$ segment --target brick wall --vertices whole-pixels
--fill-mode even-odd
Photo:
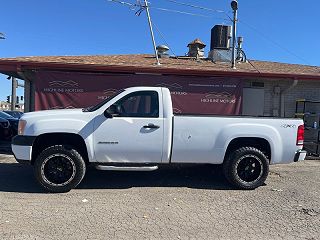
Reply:
[[[264,113],[265,116],[280,116],[280,94],[277,93],[277,88],[281,88],[278,90],[282,91],[290,86],[293,82],[293,80],[285,80],[281,79],[277,80],[261,79],[250,79],[245,81],[244,87],[251,87],[255,88],[253,83],[264,83],[265,96]],[[316,101],[320,101],[320,81],[310,81],[300,80],[296,86],[284,94],[285,104],[285,117],[294,117],[295,110],[296,106],[296,99],[304,99]],[[320,104],[309,107],[309,110],[315,112],[320,112]]]
[[[300,98],[308,100],[319,101],[320,101],[320,81],[299,81],[298,85],[293,89],[288,92],[285,96],[285,107],[286,117],[288,117],[292,116],[295,112],[295,104],[291,104],[296,101],[295,100]],[[320,112],[320,104],[315,104],[311,105],[308,105],[308,110],[312,112]]]

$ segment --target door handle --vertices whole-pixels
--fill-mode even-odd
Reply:
[[[156,129],[160,128],[160,126],[152,124],[148,124],[148,125],[143,126],[143,128]]]

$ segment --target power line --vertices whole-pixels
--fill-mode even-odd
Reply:
[[[166,11],[169,12],[182,14],[201,17],[207,18],[211,18],[210,16],[199,14],[191,13],[183,11],[168,9],[164,8],[152,7],[153,6],[149,7],[156,10]]]
[[[138,2],[138,4],[135,4],[123,1],[117,0],[107,0],[108,2],[112,2],[121,4],[125,6],[128,6],[131,10],[136,11],[136,15],[139,16],[145,10],[145,6]],[[192,16],[194,16],[206,18],[214,18],[212,17],[207,15],[192,13],[184,11],[175,10],[166,8],[157,7],[149,6],[150,9],[158,10],[168,12],[177,13]],[[230,19],[219,18],[216,18],[214,19],[228,20]]]
[[[238,19],[238,22],[242,23],[256,32],[262,37],[266,40],[272,43],[284,51],[300,60],[309,65],[311,64],[305,59],[298,55],[292,51],[276,42],[260,31],[256,28],[254,27],[242,20]],[[109,2],[113,2],[121,4],[125,6],[127,6],[132,10],[136,11],[135,15],[139,16],[145,10],[146,6],[145,6],[138,0],[136,4],[118,0],[106,0]],[[180,5],[199,9],[203,10],[216,12],[225,14],[228,18],[229,19],[218,18],[214,19],[232,20],[226,11],[213,9],[186,3],[174,0],[166,0],[166,1]],[[211,17],[206,15],[193,13],[182,11],[165,8],[162,8],[150,6],[148,7],[157,10],[175,13],[183,14],[191,16],[194,16],[208,18],[213,18]],[[153,24],[158,32],[164,40],[166,42],[164,37],[163,35],[155,24]],[[253,64],[249,62],[254,68]],[[171,52],[175,55],[173,51]]]
[[[249,60],[247,58],[248,63],[259,73],[261,74],[261,73],[258,68],[255,67],[253,63]]]
[[[134,7],[138,6],[138,4],[134,4],[123,1],[117,0],[106,0],[109,2],[114,2],[124,5],[132,7],[133,5]]]
[[[256,32],[262,37],[266,40],[272,43],[276,46],[283,50],[284,51],[300,60],[309,65],[311,64],[305,59],[295,53],[287,48],[281,45],[277,42],[273,40],[266,35],[262,32],[260,31],[256,28],[247,23],[242,20],[237,20],[241,23],[242,23],[248,27],[252,30]]]
[[[166,1],[180,5],[185,6],[186,6],[194,8],[203,10],[210,11],[218,13],[222,13],[226,15],[227,16],[229,20],[233,20],[231,18],[225,11],[221,10],[214,9],[200,6],[195,5],[191,4],[178,1],[172,0],[166,0]]]
[[[134,4],[123,1],[117,0],[107,0],[108,2],[112,2],[121,4],[125,6],[127,6],[132,10],[136,10],[137,7],[141,8],[142,4],[141,6],[140,1],[139,4]]]
[[[153,21],[152,25],[153,24],[157,31],[164,41],[167,46],[170,46],[166,40],[164,36],[155,23]],[[171,48],[170,49],[170,50],[172,53],[175,58],[177,56]]]
[[[205,7],[195,5],[182,2],[180,2],[173,0],[167,0],[165,1],[171,2],[176,4],[190,7],[199,9],[204,10],[211,11],[219,13],[224,13],[226,12],[222,10],[218,10]]]
[[[298,55],[292,51],[281,45],[275,41],[271,39],[263,33],[249,24],[241,20],[237,20],[242,23],[243,23],[253,30],[260,34],[262,37],[271,42],[278,47],[288,53],[294,56],[302,61],[307,64],[310,64],[307,60]],[[186,6],[203,10],[216,12],[219,13],[223,13],[230,19],[228,20],[232,20],[228,14],[224,11],[222,10],[218,10],[200,6],[195,5],[182,2],[174,0],[165,0],[179,5]],[[252,65],[251,62],[250,64]]]

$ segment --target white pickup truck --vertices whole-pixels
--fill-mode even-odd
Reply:
[[[269,164],[289,163],[304,160],[306,152],[302,150],[304,137],[303,121],[299,119],[284,119],[244,117],[173,115],[171,96],[168,88],[154,87],[132,87],[124,90],[94,107],[84,109],[52,110],[35,112],[24,114],[19,123],[19,132],[12,142],[12,150],[18,162],[33,164],[36,178],[45,189],[54,192],[66,192],[77,186],[85,176],[86,168],[89,164],[101,170],[148,171],[156,170],[160,164],[223,164],[224,173],[229,182],[238,188],[247,189],[253,189],[263,184],[267,177],[269,170]]]

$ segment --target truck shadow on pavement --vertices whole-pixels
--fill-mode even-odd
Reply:
[[[100,171],[93,169],[89,169],[84,180],[78,187],[80,189],[125,189],[135,187],[184,187],[198,189],[227,190],[234,190],[225,179],[222,173],[222,166],[217,166],[202,165],[200,166],[178,167],[173,167],[169,168],[167,167],[151,172],[127,172],[105,171]]]
[[[89,168],[84,179],[77,188],[80,189],[127,189],[135,187],[184,187],[198,189],[227,190],[234,190],[225,179],[220,166],[212,166],[202,165],[202,166],[166,168],[162,168],[156,171],[150,172],[125,172],[103,171],[99,171],[92,168]],[[33,175],[33,171],[32,166],[15,163],[0,163],[0,192],[38,193],[45,193],[36,181]]]
[[[38,184],[35,179],[33,175],[33,171],[32,166],[19,164],[17,163],[0,163],[0,192],[10,192],[33,193],[39,193],[43,192],[42,189],[38,187]]]

